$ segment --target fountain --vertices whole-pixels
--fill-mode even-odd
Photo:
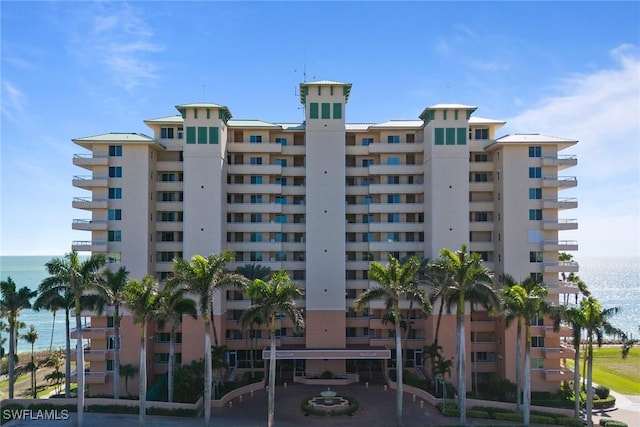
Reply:
[[[327,388],[327,390],[320,393],[320,396],[315,396],[308,400],[308,403],[311,408],[325,412],[336,411],[344,410],[349,408],[350,404],[348,400],[343,397],[337,396],[337,393]]]

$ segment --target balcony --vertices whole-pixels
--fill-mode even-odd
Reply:
[[[107,242],[103,241],[72,241],[72,250],[79,252],[107,252]]]
[[[544,372],[544,376],[546,381],[569,381],[573,380],[573,371],[565,368],[560,369],[546,369],[542,372]]]
[[[553,326],[544,326],[544,337],[555,337],[559,336],[564,337],[571,337],[573,333],[572,327],[566,324],[561,323],[558,330],[555,330]]]
[[[393,194],[422,193],[424,190],[424,184],[371,184],[368,186],[370,194]]]
[[[571,282],[565,282],[560,281],[552,283],[545,283],[546,288],[547,287],[550,294],[577,294],[579,291],[577,285]]]
[[[545,347],[544,350],[545,358],[550,360],[567,359],[572,359],[575,355],[575,350],[570,347],[560,346],[562,347]]]
[[[543,208],[548,209],[557,209],[561,210],[570,209],[574,209],[578,207],[578,203],[577,198],[550,198],[548,199],[543,199]]]
[[[85,371],[85,384],[105,384],[106,380],[107,372],[103,371],[89,371],[88,368]],[[77,382],[77,374],[75,371],[71,376],[71,382]]]
[[[72,207],[78,209],[92,210],[93,209],[106,209],[108,205],[107,204],[107,198],[78,197],[74,197],[72,203]]]
[[[107,187],[108,183],[108,178],[105,176],[83,175],[77,175],[73,177],[72,184],[75,187],[86,189],[91,189],[97,187]]]
[[[231,203],[226,205],[228,214],[229,213],[282,213],[282,204],[270,203]]]
[[[82,330],[83,339],[106,339],[107,328],[101,328],[83,327]],[[76,339],[78,335],[77,332],[77,328],[75,328],[70,331],[70,338]]]
[[[232,165],[228,165],[228,173],[236,175],[278,175],[278,176],[282,174],[282,167],[278,165],[268,165],[246,164],[234,164]]]
[[[108,157],[105,155],[94,155],[91,153],[86,154],[74,154],[73,159],[73,165],[81,167],[91,170],[95,166],[108,166]]]
[[[560,230],[558,231],[567,230],[578,230],[578,224],[577,219],[556,219],[554,220],[543,220],[543,230]]]
[[[573,240],[544,240],[543,247],[544,251],[578,251],[578,245],[577,241]]]
[[[97,350],[92,350],[89,348],[84,348],[84,362],[103,362],[107,360],[107,354],[110,350],[103,349]],[[71,352],[71,360],[77,360],[77,353],[75,347]]]
[[[572,188],[577,186],[577,178],[574,176],[544,176],[543,179],[543,187],[549,187],[568,188]]]
[[[183,171],[184,165],[185,164],[181,161],[158,161],[156,164],[156,168],[158,172],[168,172]]]
[[[493,181],[483,182],[473,182],[473,181],[469,183],[469,191],[472,192],[488,192],[493,191],[494,188]]]
[[[568,167],[572,167],[577,165],[577,156],[573,155],[556,155],[558,156],[552,155],[554,156],[543,156],[542,161],[543,159],[543,166],[558,166],[559,169],[563,169]]]
[[[368,205],[370,213],[419,213],[424,212],[424,203],[400,203],[396,204],[388,203],[373,203]],[[348,208],[347,206],[347,213],[351,213]]]
[[[369,171],[369,175],[419,175],[424,173],[424,169],[423,165],[410,165],[405,164],[401,165],[372,165],[368,167]]]
[[[284,150],[282,144],[273,142],[255,144],[257,143],[240,142],[232,142],[227,144],[227,151],[230,153],[280,153]],[[300,154],[304,154],[304,146],[302,146],[302,153]],[[284,147],[290,148],[290,146],[286,146]]]
[[[227,192],[233,194],[279,194],[283,194],[283,186],[279,184],[227,184]]]
[[[73,219],[72,226],[72,230],[89,231],[107,231],[107,220],[77,219]]]
[[[544,262],[543,265],[545,273],[552,273],[556,272],[558,273],[562,272],[569,273],[574,273],[579,271],[579,266],[577,262],[573,261],[559,261],[555,262]]]

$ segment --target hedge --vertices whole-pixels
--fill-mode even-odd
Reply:
[[[611,395],[604,399],[594,399],[593,402],[593,410],[604,409],[606,409],[614,407],[616,401],[615,397]]]
[[[521,422],[524,420],[523,415],[514,413],[495,413],[494,418],[498,420],[509,421],[514,421]]]
[[[530,420],[532,423],[545,424],[555,424],[557,419],[551,416],[539,415],[530,414]]]
[[[555,423],[557,425],[576,427],[583,427],[583,421],[579,419],[564,417],[557,417]]]
[[[628,427],[628,425],[624,422],[611,419],[600,419],[600,426],[607,427]]]
[[[466,413],[467,417],[471,418],[490,419],[491,417],[490,413],[486,411],[478,410],[474,409],[470,409],[466,411]]]

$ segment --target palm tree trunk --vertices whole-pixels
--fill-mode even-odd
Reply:
[[[275,387],[276,365],[276,323],[275,314],[273,314],[271,320],[270,354],[269,377],[268,404],[268,427],[274,427],[275,409]]]
[[[75,313],[77,333],[76,350],[77,393],[77,426],[82,427],[83,423],[84,397],[85,393],[84,387],[85,381],[84,358],[83,338],[81,315],[81,309],[80,300],[78,295],[75,302]]]
[[[464,316],[464,303],[463,294],[458,302],[457,313],[457,357],[457,365],[456,369],[458,386],[458,406],[460,413],[460,419],[459,423],[462,425],[466,425],[466,387],[465,368],[466,358]]]
[[[399,309],[396,301],[394,309],[395,319],[396,362],[396,378],[397,382],[396,399],[396,426],[402,426],[403,402],[403,370],[402,349]]]
[[[15,350],[16,320],[13,316],[9,318],[9,359],[8,363],[9,383],[9,399],[13,399],[14,395],[15,369]]]
[[[211,326],[209,314],[205,316],[205,367],[204,402],[204,409],[205,427],[209,427],[211,415],[212,393],[212,371],[211,348],[211,343],[210,328]]]
[[[530,419],[530,412],[531,390],[531,378],[530,355],[531,340],[530,327],[530,320],[526,318],[525,331],[525,350],[524,373],[524,400],[523,404],[524,416],[524,425],[529,427]]]
[[[589,331],[588,342],[587,355],[586,359],[587,365],[587,374],[586,405],[587,425],[592,425],[592,407],[593,397],[592,376],[593,354],[593,346],[592,331]]]
[[[574,417],[579,420],[580,402],[580,372],[579,368],[580,364],[580,345],[579,340],[574,347],[575,351],[574,360],[574,397],[575,401],[574,408]]]
[[[31,360],[31,376],[32,390],[32,394],[34,399],[37,399],[37,395],[36,376],[36,367],[34,361],[34,343],[32,343]]]
[[[440,305],[438,313],[437,321],[434,338],[434,342],[437,349],[438,343],[439,331],[440,329],[441,321],[443,313],[444,305],[444,300],[441,296],[440,301]]]
[[[143,427],[145,422],[146,408],[145,409],[146,399],[147,383],[146,360],[146,322],[144,322],[141,328],[140,347],[140,366],[139,370],[140,374],[139,393],[139,421],[140,427]]]
[[[168,402],[173,402],[173,396],[174,388],[173,386],[174,376],[175,346],[174,341],[175,332],[175,328],[172,328],[170,334],[169,350],[168,371]]]
[[[50,341],[49,352],[53,351],[52,350],[53,340],[55,328],[56,312],[58,310],[53,310],[52,313],[53,314],[52,329]]]
[[[71,364],[70,331],[70,316],[69,309],[65,307],[65,329],[66,333],[65,346],[65,398],[70,398],[71,373]]]
[[[516,362],[515,366],[516,384],[516,412],[519,413],[521,412],[521,405],[522,401],[521,386],[522,388],[521,380],[522,374],[521,376],[522,350],[522,323],[520,318],[518,318],[517,323],[516,351]]]
[[[114,373],[114,399],[119,399],[120,393],[120,323],[119,308],[116,304],[114,311],[115,340],[115,344],[114,367],[113,366]]]
[[[210,315],[211,321],[211,327],[213,332],[214,342],[214,346],[217,347],[218,347],[218,339],[214,315],[212,310]]]

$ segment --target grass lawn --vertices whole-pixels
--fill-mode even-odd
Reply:
[[[594,382],[622,394],[640,395],[640,347],[636,347],[632,348],[626,360],[621,358],[621,346],[604,346],[600,348],[594,347],[593,378]],[[567,360],[567,365],[573,368],[573,360]],[[581,350],[581,357],[586,353]]]

